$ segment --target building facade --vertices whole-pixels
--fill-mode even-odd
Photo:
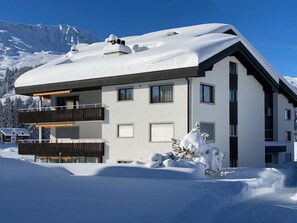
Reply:
[[[186,65],[190,59],[186,53],[186,60],[175,52],[168,57],[161,55],[155,63],[166,60],[170,67],[173,54],[176,65],[174,69],[164,69],[161,64],[158,69],[121,74],[122,70],[128,69],[126,62],[111,76],[100,76],[84,79],[38,84],[25,84],[25,78],[33,77],[38,73],[46,72],[50,73],[62,63],[57,61],[55,68],[45,66],[29,72],[16,82],[16,93],[38,96],[51,100],[52,107],[20,112],[20,123],[34,123],[41,127],[51,128],[51,139],[47,141],[40,140],[35,143],[22,143],[18,151],[22,154],[34,154],[42,160],[69,162],[91,162],[124,163],[136,160],[146,162],[150,154],[157,152],[167,152],[171,150],[171,138],[181,139],[198,121],[202,132],[208,132],[208,141],[225,153],[224,166],[243,166],[262,167],[266,165],[294,161],[294,108],[297,103],[297,94],[285,80],[271,69],[255,50],[247,45],[245,40],[236,29],[228,25],[210,25],[212,32],[198,26],[159,32],[167,34],[166,38],[180,35],[199,34],[208,45],[201,47],[199,42],[193,51],[200,55],[196,66]],[[137,55],[136,59],[149,58],[153,55],[137,54],[137,50],[119,53],[119,46],[111,59],[112,51],[108,49],[109,55],[101,57],[103,65],[111,70],[110,63],[120,63],[130,56]],[[142,37],[148,42],[146,51],[158,55],[157,47],[149,48],[153,38],[157,43],[160,37],[157,31],[150,40],[146,39],[152,34]],[[221,44],[213,44],[214,35],[216,40],[227,39]],[[71,69],[76,66],[74,54],[74,65],[68,64],[63,69]],[[89,66],[88,60],[79,67]],[[129,48],[136,49],[130,41]],[[182,45],[182,50],[188,49]],[[82,49],[81,55],[86,54]],[[131,62],[130,66],[137,66]]]

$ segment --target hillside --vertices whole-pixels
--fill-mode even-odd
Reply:
[[[78,43],[92,43],[99,40],[94,34],[69,25],[44,25],[40,24],[36,25],[18,24],[2,21],[0,21],[0,97],[3,93],[3,87],[7,86],[5,77],[7,70],[20,69],[24,67],[32,67],[32,68],[50,61],[69,51],[71,46]],[[10,87],[6,92],[12,90]]]

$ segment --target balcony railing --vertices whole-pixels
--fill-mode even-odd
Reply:
[[[104,114],[105,110],[103,104],[90,104],[88,105],[78,105],[70,107],[68,106],[44,107],[42,107],[40,111],[36,108],[23,109],[19,110],[19,123],[40,123],[63,122],[86,121],[104,120]]]
[[[58,140],[54,142],[49,142],[49,140],[43,140],[40,142],[37,140],[25,140],[19,142],[19,154],[24,155],[33,155],[47,157],[75,157],[79,156],[88,157],[104,157],[104,144],[103,140],[73,140],[65,139],[63,140]]]

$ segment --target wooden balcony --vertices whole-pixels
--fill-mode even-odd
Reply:
[[[86,157],[98,157],[102,159],[104,155],[104,142],[100,142],[94,143],[95,142],[75,143],[49,143],[45,142],[39,143],[26,143],[23,142],[19,143],[19,151],[18,153],[22,155],[33,155],[47,157],[75,157],[79,156]]]
[[[40,111],[34,110],[19,110],[19,123],[53,123],[66,122],[85,121],[89,121],[104,120],[104,114],[105,110],[104,107],[96,105],[98,106],[80,106],[76,108],[71,109],[67,109],[62,107],[50,107],[44,108]]]

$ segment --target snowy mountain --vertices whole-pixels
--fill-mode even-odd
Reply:
[[[45,25],[37,24],[39,25],[16,24],[4,21],[0,21],[0,80],[3,80],[7,68],[35,67],[36,66],[48,62],[69,51],[71,45],[78,43],[92,43],[98,41],[97,37],[89,32],[87,32],[75,27],[67,25]]]

